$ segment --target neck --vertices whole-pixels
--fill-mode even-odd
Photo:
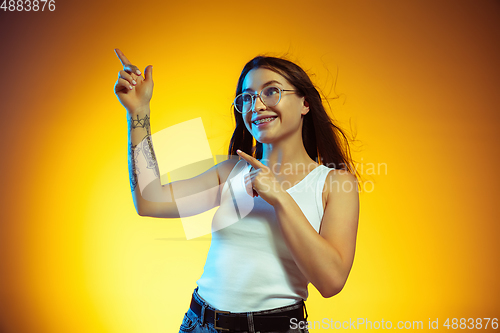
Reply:
[[[308,170],[317,166],[317,163],[309,157],[304,147],[301,134],[299,137],[293,138],[276,143],[262,144],[263,151],[262,156],[262,163],[274,170],[278,170],[286,168],[293,168],[293,170],[297,170],[297,168],[300,164],[302,170]],[[275,171],[279,173],[281,172]]]

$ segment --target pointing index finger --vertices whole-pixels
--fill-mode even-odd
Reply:
[[[115,52],[118,57],[120,60],[123,66],[126,71],[135,72],[135,74],[140,76],[141,75],[141,71],[135,66],[131,64],[131,63],[126,57],[123,53],[123,52],[118,49],[115,49]]]
[[[255,169],[260,169],[266,166],[263,164],[258,160],[251,156],[240,150],[237,150],[237,154],[240,156],[247,162]]]
[[[129,61],[123,53],[123,52],[118,49],[115,49],[115,52],[118,57],[120,60],[123,66],[130,65],[131,65],[130,61]]]

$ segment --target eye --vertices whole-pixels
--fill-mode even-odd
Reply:
[[[252,102],[252,95],[247,93],[243,94],[241,98],[242,98],[242,102],[246,104],[251,104]]]
[[[263,95],[267,97],[271,97],[275,95],[279,95],[279,88],[275,87],[268,87],[263,90]]]

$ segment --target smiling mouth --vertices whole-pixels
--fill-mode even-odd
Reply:
[[[263,118],[252,122],[253,124],[257,125],[270,122],[277,118],[278,117],[265,117],[267,118]]]

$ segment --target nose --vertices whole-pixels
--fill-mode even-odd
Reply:
[[[260,95],[258,95],[254,97],[254,102],[252,110],[252,112],[262,111],[266,109],[266,106],[261,99]]]

